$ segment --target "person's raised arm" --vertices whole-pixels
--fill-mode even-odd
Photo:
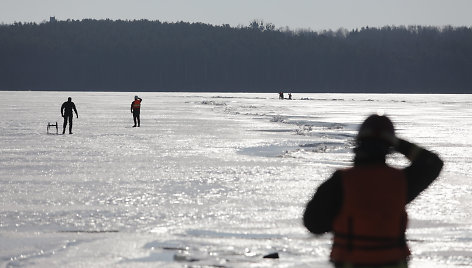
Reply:
[[[411,162],[410,166],[406,167],[404,170],[408,182],[407,199],[408,203],[412,201],[438,177],[443,165],[443,161],[434,153],[402,139],[397,139],[394,145],[394,149],[408,158]]]

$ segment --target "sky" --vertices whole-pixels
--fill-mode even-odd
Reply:
[[[138,19],[159,20],[163,22],[199,22],[217,25],[228,24],[232,26],[242,25],[246,26],[255,19],[274,24],[278,28],[289,27],[290,29],[335,30],[340,28],[351,29],[366,27],[398,26],[403,25],[444,26],[448,25],[472,27],[472,0],[0,0],[0,23],[9,24],[16,22],[33,22],[40,23],[48,20],[52,16],[59,20],[76,19],[94,19],[131,20]]]

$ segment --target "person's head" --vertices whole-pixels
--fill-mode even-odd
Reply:
[[[139,97],[137,95],[133,98],[136,100],[138,100]]]
[[[72,98],[70,97],[68,97],[68,102],[71,102]]]
[[[391,120],[387,116],[374,114],[368,117],[361,125],[358,132],[356,139],[356,146],[355,151],[356,155],[361,154],[364,156],[375,157],[384,157],[390,152],[391,143],[389,142],[390,138],[395,136],[395,132],[393,124]]]

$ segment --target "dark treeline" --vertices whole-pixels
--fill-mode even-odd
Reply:
[[[0,25],[0,90],[56,90],[167,91],[226,91],[273,92],[284,90],[295,92],[349,92],[472,93],[472,28],[434,27],[399,27],[365,28],[348,32],[344,30],[322,32],[277,30],[273,25],[255,21],[247,27],[214,26],[200,23],[164,23],[157,21],[68,20],[43,23],[17,23],[10,25]]]

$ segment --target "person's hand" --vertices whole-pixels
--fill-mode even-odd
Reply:
[[[78,115],[75,117],[78,118]]]
[[[398,141],[395,147],[394,146],[395,151],[396,151],[404,155],[412,162],[423,149],[420,147],[412,143],[398,137]]]

